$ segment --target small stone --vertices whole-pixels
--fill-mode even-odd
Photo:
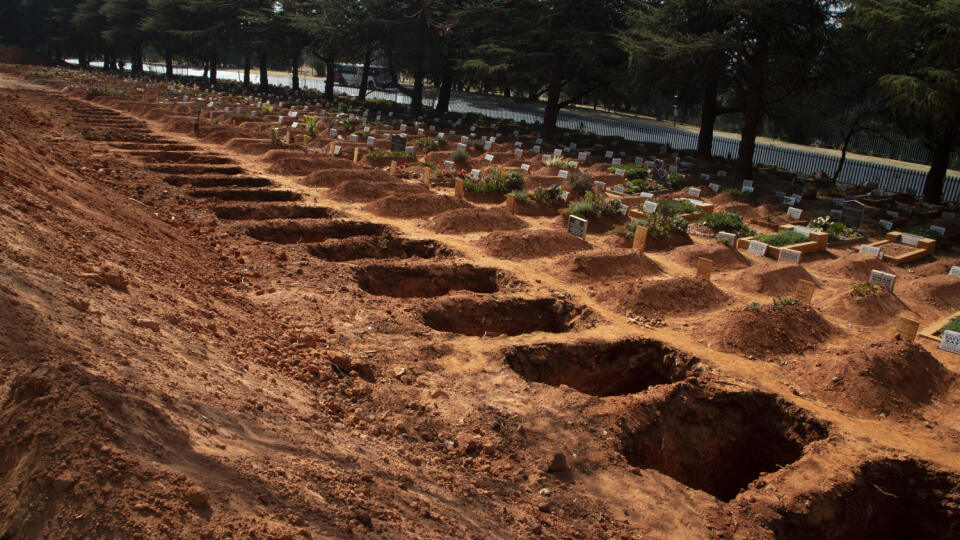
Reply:
[[[560,452],[556,452],[546,469],[547,472],[561,472],[567,470],[567,461],[565,455]]]
[[[80,311],[84,312],[88,311],[91,303],[87,300],[79,298],[75,298],[68,301],[68,305]]]
[[[394,373],[397,378],[399,378],[406,374],[407,372],[406,368],[402,367],[397,367],[394,369]]]
[[[154,332],[158,332],[160,328],[159,322],[149,319],[137,319],[134,321],[134,325],[139,327],[146,328],[153,330]]]
[[[55,491],[63,493],[72,490],[76,482],[76,478],[70,473],[64,473],[53,479],[52,487]]]
[[[191,507],[198,508],[202,508],[208,506],[209,498],[209,494],[202,488],[197,486],[193,486],[187,490],[187,500]]]
[[[545,487],[540,489],[538,493],[542,496],[549,496],[551,495],[551,491],[549,488]]]
[[[448,394],[442,390],[438,389],[436,390],[435,390],[430,394],[430,398],[435,399],[443,398],[444,397],[448,397]]]

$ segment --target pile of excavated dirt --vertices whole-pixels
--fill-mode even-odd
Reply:
[[[565,231],[536,229],[530,230],[494,232],[481,238],[477,245],[487,254],[498,258],[519,260],[537,258],[552,257],[566,253],[591,249],[591,245],[585,241],[572,235]]]
[[[450,234],[463,234],[475,232],[510,231],[527,228],[529,226],[523,220],[501,208],[461,208],[446,211],[429,219],[426,226],[430,230],[441,233]]]
[[[900,313],[911,310],[894,294],[889,292],[885,289],[881,289],[876,292],[862,296],[847,292],[842,293],[827,302],[822,309],[827,313],[844,321],[859,325],[872,326],[877,326],[893,322]]]
[[[670,257],[691,268],[696,268],[699,263],[699,258],[707,258],[713,260],[713,269],[722,271],[749,267],[751,263],[739,250],[717,243],[708,243],[706,244],[698,244],[679,247],[670,252]]]
[[[429,216],[441,213],[452,209],[469,207],[469,204],[447,195],[440,195],[432,192],[426,193],[398,194],[385,197],[367,205],[364,209],[378,216],[401,218],[416,218]]]
[[[755,265],[736,274],[736,283],[744,291],[762,294],[792,296],[795,292],[798,280],[806,280],[819,285],[818,281],[802,265],[790,264],[769,264]]]
[[[598,279],[611,278],[639,279],[659,274],[663,272],[658,264],[644,254],[631,249],[602,249],[583,253],[578,253],[559,262],[556,267],[558,274],[572,281],[579,282],[594,282]]]
[[[729,302],[731,298],[715,286],[711,281],[692,277],[681,277],[662,280],[642,281],[638,280],[612,284],[604,288],[603,292],[599,294],[600,301],[622,312],[637,316],[660,317],[666,315],[688,315],[713,310]]]
[[[920,278],[906,284],[901,295],[910,298],[914,298],[920,302],[940,309],[951,310],[960,309],[960,279],[947,274]]]
[[[341,183],[328,192],[327,196],[335,200],[349,202],[365,202],[374,201],[392,195],[428,193],[429,189],[421,185],[396,182],[374,182],[363,180],[349,180]]]
[[[954,377],[944,366],[918,343],[905,341],[896,337],[876,343],[850,346],[829,350],[791,363],[787,369],[791,372],[791,378],[803,388],[840,409],[857,414],[908,414],[917,408],[928,404],[942,393],[951,383]]]
[[[785,305],[778,308],[768,304],[755,309],[748,307],[722,312],[706,322],[698,332],[699,337],[719,350],[766,358],[778,354],[794,354],[806,351],[825,341],[839,331],[810,306],[799,304]]]
[[[827,275],[844,277],[863,283],[869,280],[871,271],[876,270],[889,273],[894,272],[889,265],[873,255],[862,253],[845,254],[839,258],[819,263],[814,263],[813,267],[817,271]]]
[[[319,169],[334,169],[343,167],[343,160],[333,158],[299,157],[279,157],[268,170],[272,173],[281,175],[292,176],[305,176]]]
[[[325,169],[314,171],[303,178],[298,182],[302,185],[310,187],[325,187],[332,188],[346,181],[359,180],[370,182],[391,183],[397,182],[398,180],[384,171],[377,169],[371,169],[351,168],[343,166],[340,168]]]

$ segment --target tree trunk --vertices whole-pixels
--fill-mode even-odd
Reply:
[[[941,202],[944,180],[949,165],[949,161],[955,134],[951,131],[946,131],[935,144],[933,148],[933,157],[931,166],[926,177],[923,193],[923,198],[925,202],[937,204]]]
[[[558,115],[559,117],[561,87],[562,83],[560,66],[555,61],[547,91],[547,103],[544,112],[542,135],[544,140],[551,141],[556,136]]]
[[[841,149],[841,155],[834,173],[831,179],[835,182],[838,182],[839,176],[845,163],[848,147],[853,135],[856,133],[856,130],[850,130],[845,137]]]
[[[292,69],[291,86],[294,91],[298,91],[300,88],[299,72],[300,62],[300,56],[299,52],[294,54],[292,61]]]
[[[411,94],[411,113],[415,116],[420,116],[423,112],[423,102],[424,81],[425,75],[421,67],[414,72],[414,83],[413,90]]]
[[[217,81],[217,53],[216,49],[211,50],[210,65],[210,82],[213,86]]]
[[[243,81],[243,86],[247,89],[250,85],[250,81],[251,67],[252,61],[250,52],[245,52],[244,55]]]
[[[168,51],[166,51],[164,57],[165,55],[165,64],[166,78],[170,79],[174,77],[173,64],[173,58],[172,54]]]
[[[88,61],[85,49],[80,48],[78,52],[78,65],[85,70],[88,66]]]
[[[266,91],[269,89],[268,66],[267,67],[268,58],[266,53],[260,52],[258,61],[260,76],[260,80],[259,84],[262,91]]]
[[[714,128],[717,117],[717,93],[718,83],[716,78],[709,82],[704,90],[701,114],[700,128],[698,136],[697,149],[698,156],[708,160],[712,158],[712,145],[714,132]]]
[[[441,78],[441,83],[435,108],[435,112],[443,114],[449,112],[449,104],[452,91],[453,81],[453,70],[446,66]]]
[[[368,47],[365,52],[361,78],[359,91],[358,94],[359,100],[362,102],[366,100],[367,89],[369,81],[370,70],[370,66],[372,59],[372,48]]]
[[[334,97],[335,69],[335,63],[333,59],[325,60],[325,65],[326,75],[324,93],[325,98],[329,101],[333,101]]]
[[[756,140],[762,116],[762,105],[763,91],[762,74],[757,67],[749,80],[744,103],[744,123],[741,133],[741,140],[735,170],[736,177],[741,180],[752,179],[753,163],[753,158],[755,150]]]
[[[504,87],[503,90],[503,96],[506,98],[510,98],[511,96],[511,91],[509,87]]]

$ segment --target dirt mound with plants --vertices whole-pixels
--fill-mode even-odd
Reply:
[[[18,46],[11,45],[4,48],[0,53],[0,63],[22,65],[53,66],[62,65],[64,63],[39,54],[33,51],[22,48]]]
[[[429,192],[427,188],[421,185],[396,182],[374,182],[362,180],[349,180],[341,183],[329,191],[326,195],[332,199],[347,202],[367,202],[377,200],[394,194],[417,194]]]
[[[663,273],[660,266],[644,254],[631,249],[601,249],[583,253],[578,253],[564,260],[557,265],[557,270],[559,274],[573,281],[592,281],[605,278],[633,278],[638,279]]]
[[[942,309],[952,310],[960,309],[960,278],[945,274],[921,278],[908,283],[904,286],[902,295],[914,298],[923,303]]]
[[[528,227],[526,222],[501,208],[461,208],[447,211],[433,217],[428,221],[426,228],[436,232],[450,234],[463,234],[475,232],[508,231],[520,230]]]
[[[397,182],[397,179],[386,172],[378,169],[368,169],[354,168],[347,166],[348,162],[341,163],[341,168],[332,168],[319,170],[312,172],[299,181],[300,184],[309,187],[326,187],[331,188],[336,186],[343,182],[353,180],[360,180],[370,182]]]
[[[839,276],[852,279],[858,282],[867,282],[870,277],[871,271],[876,270],[889,273],[893,273],[892,268],[886,263],[876,257],[876,256],[864,253],[855,253],[845,255],[833,260],[829,260],[812,266],[816,271],[833,276]]]
[[[949,386],[955,377],[920,344],[893,337],[884,341],[829,350],[812,357],[806,357],[789,365],[793,376],[802,387],[828,402],[848,412],[873,415],[911,412],[917,408],[928,404]]]
[[[727,352],[734,352],[758,357],[763,359],[779,354],[801,353],[813,348],[839,331],[828,322],[812,307],[801,304],[794,304],[775,306],[767,303],[766,305],[753,305],[720,313],[704,324],[699,333],[699,337],[716,349]]]
[[[745,291],[754,293],[774,295],[793,295],[799,280],[811,281],[819,286],[818,282],[803,266],[795,264],[783,264],[771,262],[751,267],[740,272],[736,276],[736,281],[738,286]]]
[[[446,195],[439,195],[428,191],[428,193],[398,194],[385,197],[367,205],[364,209],[376,215],[385,217],[408,218],[414,218],[430,216],[452,209],[469,207],[469,204]]]
[[[487,254],[499,258],[516,260],[551,257],[567,253],[591,249],[591,245],[585,241],[564,231],[538,229],[530,230],[494,232],[481,238],[478,244],[479,248]]]
[[[708,243],[706,244],[697,244],[679,247],[670,252],[670,256],[687,267],[696,268],[699,263],[699,258],[707,258],[713,260],[713,270],[729,270],[746,268],[753,263],[738,250],[719,243]]]
[[[630,315],[661,316],[670,315],[674,316],[699,313],[717,308],[729,302],[731,298],[715,286],[711,281],[692,277],[682,277],[670,279],[651,281],[635,281],[611,284],[599,296],[600,301]]]
[[[855,290],[863,290],[863,293],[851,292],[845,292],[828,301],[823,309],[827,313],[844,321],[855,324],[869,326],[877,326],[892,322],[896,320],[897,315],[909,309],[896,295],[879,286],[866,288],[861,285]]]

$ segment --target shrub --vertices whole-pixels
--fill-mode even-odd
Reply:
[[[469,160],[469,156],[466,151],[458,150],[452,154],[452,161],[456,163],[461,164],[465,163]]]
[[[865,297],[875,295],[881,295],[885,293],[885,288],[882,286],[877,284],[865,282],[855,285],[852,290],[850,295],[853,297]]]
[[[478,181],[467,180],[464,184],[465,189],[473,193],[508,193],[518,191],[522,191],[525,185],[525,181],[522,173],[518,172],[506,173],[501,167],[491,167],[485,172],[483,177]]]
[[[693,213],[697,211],[696,205],[685,199],[663,199],[658,201],[657,213],[660,213],[669,216],[679,215],[680,214]]]
[[[718,212],[720,213],[706,214],[699,221],[709,228],[717,232],[730,232],[742,236],[752,236],[757,233],[750,227],[743,223],[742,216],[739,214],[731,212]]]
[[[792,230],[785,230],[772,234],[764,234],[756,236],[756,240],[773,246],[780,247],[800,243],[807,242],[808,238],[802,234]]]
[[[593,188],[593,179],[589,174],[583,173],[569,175],[567,179],[567,187],[569,192],[581,197]]]
[[[316,137],[316,131],[319,124],[320,117],[316,116],[304,116],[304,123],[306,135],[312,139]]]
[[[410,158],[414,156],[410,153],[398,151],[375,151],[368,153],[366,157],[373,159],[386,158],[390,157],[403,158]]]
[[[484,141],[479,139],[470,139],[466,144],[467,147],[479,150],[483,150],[485,145]]]
[[[677,173],[670,173],[667,180],[669,184],[672,189],[677,190],[681,189],[686,186],[686,182],[683,176]]]
[[[431,139],[426,137],[422,137],[416,140],[415,146],[425,153],[428,152],[434,151],[438,149],[438,145],[437,141]]]
[[[573,168],[573,162],[569,161],[562,157],[555,156],[548,158],[545,162],[545,166],[552,168]]]
[[[648,236],[659,239],[664,239],[669,237],[673,231],[686,232],[688,224],[681,216],[668,216],[656,213],[644,219],[634,220],[626,224],[625,228],[614,232],[631,239],[635,236],[636,226],[643,226],[648,228]]]
[[[540,203],[554,204],[555,203],[562,202],[562,188],[556,185],[552,185],[548,187],[539,186],[530,195],[531,200]]]
[[[567,211],[567,215],[571,215],[587,219],[593,219],[601,217],[614,217],[622,215],[623,204],[617,198],[607,202],[600,196],[592,192],[586,192],[581,200],[570,204]]]
[[[760,312],[762,311],[762,307],[759,303],[755,302],[751,302],[748,306],[748,310],[749,309],[756,312]]]
[[[522,190],[511,191],[510,195],[513,195],[515,199],[519,204],[527,200],[528,196],[531,195],[527,192]]]
[[[630,181],[647,179],[648,173],[648,169],[641,165],[629,164],[631,165],[621,165],[609,167],[608,172],[615,173],[617,169],[623,169],[625,172],[625,179]]]

